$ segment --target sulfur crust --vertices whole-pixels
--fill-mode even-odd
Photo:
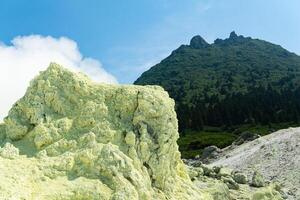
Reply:
[[[174,102],[162,88],[154,86],[127,86],[96,84],[82,74],[75,74],[52,62],[49,68],[34,79],[23,98],[16,102],[1,126],[2,144],[0,163],[1,182],[0,199],[117,199],[211,199],[210,195],[195,188],[189,178],[184,165],[180,159],[177,143],[178,136],[176,115],[174,111]]]

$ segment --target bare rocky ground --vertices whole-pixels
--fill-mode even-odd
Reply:
[[[221,166],[231,168],[247,175],[250,181],[253,176],[254,171],[259,171],[267,182],[279,182],[283,189],[285,198],[291,200],[300,200],[300,128],[291,128],[278,131],[268,135],[243,144],[239,146],[233,145],[220,151],[209,160],[209,166]]]

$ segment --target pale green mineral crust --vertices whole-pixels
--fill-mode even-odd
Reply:
[[[181,160],[177,143],[178,135],[176,114],[174,110],[174,102],[162,88],[154,86],[125,86],[96,84],[82,74],[75,74],[55,64],[51,64],[49,68],[32,81],[24,97],[15,103],[8,116],[0,126],[0,200],[9,200],[80,199],[85,200],[92,199],[111,200],[160,199],[189,200],[231,199],[228,187],[218,180],[211,180],[207,182],[205,187],[199,187],[191,181],[186,167]],[[254,196],[250,194],[256,199],[265,198],[265,193],[273,195],[273,190],[267,188]]]
[[[0,199],[121,199],[210,199],[210,195],[206,194],[195,188],[189,178],[184,165],[180,159],[177,143],[178,136],[176,115],[174,111],[174,102],[162,88],[154,87],[99,85],[94,83],[84,75],[70,72],[55,64],[51,64],[51,66],[32,81],[24,97],[15,103],[0,128],[2,148],[0,150]]]

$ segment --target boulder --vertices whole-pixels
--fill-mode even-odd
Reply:
[[[225,177],[221,177],[221,180],[229,187],[227,188],[237,190],[239,189],[239,185],[234,181],[232,177],[228,176],[223,176]]]
[[[257,171],[256,170],[253,174],[252,179],[252,183],[251,181],[252,186],[257,187],[261,187],[265,186],[265,184],[264,177]]]
[[[217,175],[219,173],[222,167],[223,166],[213,166],[213,170]]]
[[[240,184],[244,184],[248,183],[248,179],[246,174],[238,172],[236,173],[234,173],[233,176],[234,181]]]
[[[202,154],[201,158],[205,161],[211,159],[216,159],[218,156],[220,152],[221,154],[222,150],[215,146],[207,146],[209,147],[205,147]]]
[[[204,175],[204,171],[202,167],[196,167],[194,168],[197,172],[199,177],[200,176],[203,176]]]
[[[204,165],[201,166],[203,170],[203,174],[206,176],[209,176],[213,173],[215,173],[212,166],[202,164]]]
[[[185,166],[181,160],[176,141],[179,137],[174,102],[161,87],[153,86],[129,86],[96,84],[83,74],[76,74],[69,71],[56,64],[51,64],[47,70],[40,73],[31,83],[24,97],[15,103],[8,115],[0,126],[0,196],[4,199],[51,199],[107,199],[122,200],[131,199],[212,199],[211,195],[198,190],[193,184],[190,179]]]
[[[192,167],[188,167],[188,174],[191,180],[195,180],[195,179],[199,174],[197,170],[196,169]]]
[[[240,145],[246,142],[252,141],[260,137],[258,134],[248,131],[246,131],[242,133],[241,134],[233,143],[235,145]]]
[[[273,184],[266,187],[260,188],[252,195],[251,199],[254,200],[283,200],[282,196],[278,187],[276,187],[278,186]]]
[[[225,167],[221,167],[218,173],[218,176],[222,177],[223,176],[231,176],[233,171],[232,169]]]

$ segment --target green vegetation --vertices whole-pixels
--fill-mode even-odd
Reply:
[[[201,131],[186,130],[182,132],[180,137],[178,141],[179,149],[181,153],[183,158],[193,158],[197,155],[201,155],[204,148],[208,146],[214,145],[220,148],[223,148],[232,144],[232,142],[236,140],[242,133],[247,131],[256,134],[263,136],[275,131],[288,127],[296,127],[300,126],[300,124],[290,123],[278,123],[274,124],[264,125],[259,125],[245,124],[233,127],[228,130],[223,130],[218,127],[206,127]]]
[[[179,149],[182,155],[182,157],[187,158],[193,158],[197,155],[201,155],[202,153],[203,148],[207,147],[208,146],[215,145],[221,148],[223,148],[231,144],[237,137],[236,135],[225,131],[223,132],[216,132],[202,131],[198,132],[194,131],[185,131],[185,133],[178,139]]]
[[[271,132],[271,128],[262,131],[262,127],[276,127],[276,124],[280,124],[280,128],[285,128],[293,124],[299,124],[300,114],[300,57],[284,49],[280,46],[262,40],[254,39],[249,37],[237,36],[233,31],[229,38],[224,40],[218,39],[212,44],[206,43],[204,39],[199,36],[195,36],[191,41],[190,45],[182,45],[168,57],[147,71],[143,73],[141,77],[136,80],[135,84],[144,85],[160,85],[169,92],[170,96],[176,100],[176,110],[179,122],[179,127],[182,134],[188,130],[192,130],[191,134],[206,132],[204,129],[208,126],[215,127],[222,127],[226,134],[232,133],[237,129],[250,126],[254,129],[260,130],[263,134]],[[204,137],[200,134],[195,134],[199,137]],[[212,133],[210,137],[216,137]],[[217,139],[215,144],[219,144]]]

